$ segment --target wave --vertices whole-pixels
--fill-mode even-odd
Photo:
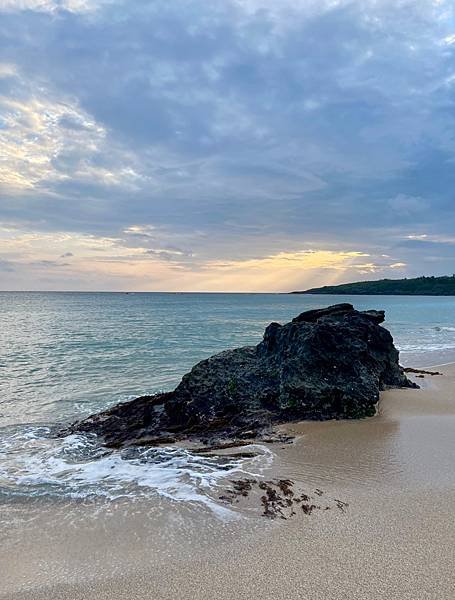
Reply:
[[[420,344],[413,343],[401,344],[398,348],[400,352],[414,352],[423,353],[427,352],[440,351],[455,350],[455,342],[449,343],[425,343],[424,345]]]
[[[215,512],[224,513],[230,511],[213,500],[214,493],[226,478],[242,475],[259,475],[273,460],[273,452],[261,445],[253,444],[247,448],[253,449],[258,454],[252,458],[195,455],[183,448],[171,447],[149,448],[137,447],[111,451],[99,445],[95,435],[71,435],[61,439],[51,438],[49,427],[26,427],[3,435],[0,444],[0,495],[36,497],[51,496],[78,498],[102,497],[111,500],[123,498],[142,498],[147,496],[158,495],[174,501],[205,504]]]
[[[406,336],[401,336],[401,339],[396,339],[396,344],[398,349],[403,352],[415,352],[420,353],[453,350],[455,349],[455,327],[451,326],[445,326],[442,325],[429,328],[422,328],[416,331],[408,332]]]

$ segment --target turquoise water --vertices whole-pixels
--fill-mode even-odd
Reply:
[[[350,300],[358,309],[381,308],[386,310],[387,326],[393,334],[404,364],[427,365],[455,360],[455,298],[311,296],[263,294],[69,293],[0,293],[0,493],[31,494],[98,492],[104,486],[118,494],[142,480],[142,488],[163,491],[158,480],[169,479],[166,493],[173,494],[183,476],[190,479],[192,494],[195,486],[207,485],[229,468],[237,469],[240,465],[218,465],[174,451],[153,451],[145,457],[119,455],[103,458],[96,440],[74,436],[63,441],[53,441],[49,434],[51,426],[81,417],[137,395],[171,389],[194,363],[222,349],[258,343],[267,324],[272,321],[285,322],[304,310]]]

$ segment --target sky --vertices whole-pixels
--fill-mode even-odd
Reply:
[[[0,290],[286,291],[359,280],[455,273],[455,3],[451,0],[0,0]]]

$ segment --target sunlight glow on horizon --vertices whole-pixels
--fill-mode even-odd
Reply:
[[[223,261],[219,260],[195,260],[181,251],[163,248],[151,252],[149,247],[135,245],[126,239],[78,235],[66,232],[48,234],[24,233],[4,228],[0,233],[0,253],[11,260],[5,263],[31,274],[25,281],[17,280],[18,289],[28,289],[27,282],[36,278],[43,289],[54,289],[63,282],[63,289],[105,289],[132,291],[193,291],[282,292],[338,282],[348,275],[361,275],[374,273],[386,267],[396,269],[405,267],[405,263],[391,263],[389,258],[381,258],[376,264],[369,254],[358,251],[315,250],[311,249],[292,252],[281,252],[263,257]],[[128,230],[134,234],[148,229],[132,225]]]

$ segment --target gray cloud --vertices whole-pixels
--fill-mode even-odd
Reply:
[[[44,268],[57,268],[69,266],[71,265],[68,263],[63,263],[51,260],[38,260],[40,261],[36,261],[29,263],[29,266],[33,267]]]
[[[14,267],[10,261],[8,261],[0,259],[0,271],[5,272],[12,272],[15,270]]]
[[[42,117],[35,154],[50,157],[45,166],[22,168],[11,151],[17,172],[31,181],[33,186],[1,190],[0,220],[45,231],[66,231],[118,237],[132,247],[144,247],[148,254],[167,260],[187,260],[236,259],[310,247],[341,249],[352,247],[373,253],[393,253],[396,261],[409,263],[409,271],[420,270],[429,247],[404,245],[399,242],[414,233],[447,234],[454,230],[455,93],[453,28],[454,10],[450,2],[417,1],[291,2],[202,0],[85,2],[79,4],[48,2],[43,10],[31,1],[27,11],[17,11],[11,3],[0,21],[1,60],[15,68],[0,70],[0,98],[11,115],[1,127],[11,145],[32,138],[38,112]],[[443,272],[447,267],[446,250],[432,253],[432,270]],[[135,234],[127,229],[137,224],[155,227]],[[18,103],[23,107],[20,122],[12,126]]]

